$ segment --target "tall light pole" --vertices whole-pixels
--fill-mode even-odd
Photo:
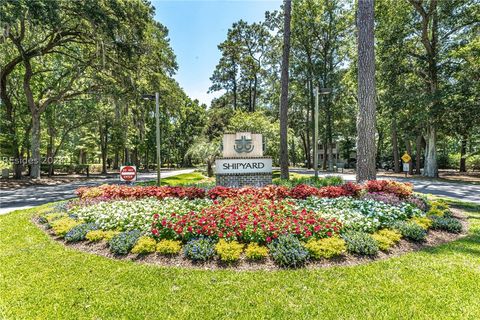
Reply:
[[[160,140],[160,129],[159,108],[159,92],[156,92],[155,95],[151,95],[147,94],[142,95],[142,98],[146,100],[151,100],[155,99],[156,103],[155,113],[156,131],[156,146],[157,168],[157,185],[160,186],[161,184],[161,161]]]
[[[319,90],[318,86],[314,88],[315,100],[314,121],[314,138],[313,153],[314,161],[313,165],[314,165],[315,178],[318,178],[318,123],[319,103]]]
[[[313,148],[314,158],[314,166],[315,178],[318,178],[318,124],[319,104],[319,95],[326,95],[331,93],[333,89],[329,88],[320,88],[319,90],[318,86],[314,89],[315,99],[314,121],[314,144]],[[325,153],[324,156],[326,156]]]

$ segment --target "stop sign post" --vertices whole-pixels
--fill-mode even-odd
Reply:
[[[137,176],[136,167],[134,166],[121,166],[120,169],[120,180],[129,183],[135,181]]]

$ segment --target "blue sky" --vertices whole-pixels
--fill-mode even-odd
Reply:
[[[250,22],[257,22],[263,20],[265,11],[272,11],[280,8],[282,0],[254,0],[232,1],[192,0],[188,1],[176,0],[152,0],[152,4],[156,9],[155,19],[159,21],[169,29],[170,42],[176,55],[179,68],[175,78],[191,98],[196,99],[203,103],[209,104],[212,98],[221,95],[221,92],[206,94],[211,84],[209,79],[220,57],[220,53],[217,47],[218,44],[225,40],[227,32],[233,23],[241,19]]]

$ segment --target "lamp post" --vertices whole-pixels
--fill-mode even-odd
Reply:
[[[156,92],[155,95],[147,94],[142,95],[142,98],[146,100],[154,100],[155,98],[156,104],[155,114],[156,126],[156,145],[157,167],[157,185],[160,186],[161,184],[161,162],[160,141],[160,130],[159,109],[159,92]]]
[[[314,158],[314,166],[315,178],[318,178],[318,124],[319,104],[319,95],[326,95],[331,93],[332,89],[330,88],[320,88],[319,90],[318,86],[314,89],[315,99],[314,121],[314,144],[313,148]]]

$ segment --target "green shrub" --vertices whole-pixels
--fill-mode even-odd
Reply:
[[[121,233],[119,231],[109,230],[104,232],[104,240],[108,242],[115,236]]]
[[[189,259],[193,261],[206,261],[214,257],[215,253],[214,244],[213,240],[206,238],[199,238],[197,239],[193,239],[188,242],[184,247],[184,255]]]
[[[378,231],[372,235],[373,239],[376,240],[380,250],[384,251],[388,251],[391,247],[399,242],[401,238],[401,236],[400,232],[393,230],[387,229],[383,229]]]
[[[443,230],[452,233],[461,233],[462,231],[462,225],[459,220],[449,217],[434,217],[432,220],[432,229],[437,230]]]
[[[303,246],[298,239],[291,235],[281,235],[276,239],[268,246],[270,254],[275,263],[282,267],[291,267],[295,268],[304,265],[307,260],[309,255],[307,250]]]
[[[261,260],[267,257],[268,253],[268,248],[264,246],[261,246],[257,243],[251,243],[249,244],[248,244],[246,249],[245,252],[246,258],[250,260]]]
[[[110,251],[115,254],[120,255],[124,255],[131,251],[131,250],[139,238],[141,233],[139,230],[128,231],[122,232],[112,237],[113,238],[109,241]]]
[[[80,241],[85,240],[86,234],[91,231],[99,229],[97,225],[93,223],[83,223],[73,227],[73,228],[66,233],[64,239],[68,242],[76,242]]]
[[[52,212],[54,213],[49,213],[43,216],[47,221],[48,222],[50,223],[61,218],[69,217],[68,216],[66,213],[62,212]]]
[[[451,216],[450,208],[446,202],[442,200],[435,200],[437,201],[433,201],[430,203],[430,207],[427,213],[428,216],[437,216],[442,217],[447,216]]]
[[[230,241],[228,242],[222,239],[215,245],[215,250],[216,252],[219,256],[221,261],[227,262],[231,262],[238,261],[243,250],[244,246],[236,241]]]
[[[74,227],[80,224],[82,222],[80,222],[68,217],[64,217],[56,220],[53,220],[50,224],[54,232],[57,236],[64,237],[67,233],[69,231]]]
[[[181,243],[180,241],[170,240],[162,240],[156,244],[156,251],[164,255],[174,255],[178,254],[181,250]]]
[[[349,253],[364,255],[373,256],[377,254],[379,250],[379,247],[377,243],[370,234],[364,232],[356,231],[352,231],[342,235],[347,244],[347,249]]]
[[[99,230],[94,230],[90,231],[86,234],[85,239],[91,242],[98,242],[104,239],[105,235],[105,231]]]
[[[413,218],[409,220],[414,223],[415,223],[421,227],[425,230],[427,230],[431,227],[432,223],[432,220],[427,217],[413,217]]]
[[[135,254],[143,254],[155,252],[156,248],[156,242],[153,238],[145,236],[141,236],[138,240],[135,245],[132,249],[131,252]]]
[[[394,227],[401,233],[403,237],[407,239],[412,241],[419,242],[425,241],[427,234],[426,230],[417,224],[412,222],[408,222],[403,221],[396,223]]]
[[[328,259],[342,254],[346,252],[346,244],[344,240],[340,238],[336,237],[332,237],[330,238],[326,238],[318,240],[313,239],[309,240],[305,246],[308,251],[313,258],[317,259],[324,258]]]

